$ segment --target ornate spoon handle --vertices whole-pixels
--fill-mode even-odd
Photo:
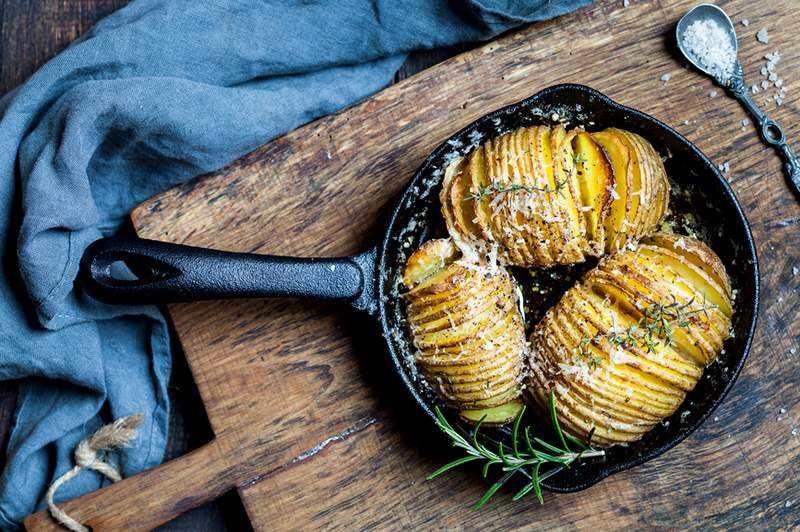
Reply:
[[[742,64],[737,60],[733,76],[726,81],[717,80],[720,85],[727,88],[742,104],[758,125],[760,136],[765,143],[776,149],[783,158],[788,184],[798,198],[800,200],[800,159],[787,142],[783,128],[776,122],[768,117],[751,99],[748,88],[744,81]]]

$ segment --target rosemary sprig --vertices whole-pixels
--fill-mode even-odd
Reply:
[[[476,192],[466,198],[470,200],[478,201],[488,196],[496,196],[504,194],[523,191],[529,194],[533,194],[537,192],[542,193],[552,193],[556,192],[561,193],[567,185],[567,180],[557,181],[553,187],[547,185],[543,187],[538,187],[526,185],[518,182],[512,182],[507,185],[493,181],[487,185],[480,184]]]
[[[692,324],[692,317],[701,314],[705,314],[717,305],[703,305],[692,308],[694,299],[681,304],[673,294],[671,303],[653,303],[645,307],[640,304],[635,305],[642,315],[638,322],[624,329],[613,329],[604,333],[600,332],[592,336],[583,337],[578,348],[579,355],[587,362],[590,369],[594,370],[602,362],[602,358],[594,354],[590,348],[591,345],[599,346],[604,338],[613,347],[618,347],[628,349],[639,348],[651,353],[660,343],[669,346],[674,343],[673,336],[676,328],[688,329]]]
[[[544,502],[541,489],[541,482],[582,458],[603,456],[605,452],[591,447],[591,432],[586,443],[561,431],[556,414],[555,396],[551,390],[550,397],[550,413],[553,425],[561,446],[550,444],[538,438],[531,438],[530,429],[526,426],[522,432],[519,427],[526,407],[520,410],[513,424],[510,448],[500,442],[496,442],[497,450],[493,451],[479,441],[478,434],[483,418],[475,425],[471,435],[464,436],[450,424],[438,407],[435,407],[438,427],[451,439],[453,446],[466,451],[467,455],[445,465],[428,475],[427,479],[431,480],[460,465],[475,461],[483,461],[483,477],[487,477],[491,466],[498,465],[504,473],[484,494],[472,508],[476,510],[484,506],[497,491],[516,473],[522,473],[530,479],[511,499],[516,501],[533,491],[541,505]],[[543,473],[539,472],[544,463],[556,465]],[[571,451],[566,441],[571,442],[579,451]]]

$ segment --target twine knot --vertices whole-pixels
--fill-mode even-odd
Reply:
[[[121,480],[121,476],[118,470],[99,456],[99,453],[118,449],[124,447],[136,437],[139,427],[143,420],[143,414],[134,414],[117,420],[100,428],[93,434],[79,443],[74,452],[76,465],[53,482],[46,494],[48,508],[53,518],[66,528],[75,532],[89,532],[89,529],[68,515],[54,503],[54,495],[61,485],[78,475],[82,469],[89,469],[99,472],[114,482]]]

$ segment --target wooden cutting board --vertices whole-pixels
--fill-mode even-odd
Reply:
[[[763,301],[758,334],[746,368],[726,402],[700,430],[668,454],[577,494],[547,496],[543,508],[530,500],[514,503],[504,491],[482,512],[468,510],[485,488],[474,470],[457,471],[429,483],[424,477],[450,456],[425,421],[408,411],[410,403],[395,382],[370,318],[338,304],[281,300],[220,302],[174,305],[169,310],[217,439],[191,454],[64,505],[78,519],[99,529],[148,529],[229,489],[237,489],[255,529],[356,528],[518,528],[791,527],[800,525],[800,438],[791,432],[800,424],[800,364],[798,303],[800,231],[800,208],[786,188],[777,156],[762,146],[739,105],[683,64],[671,50],[674,23],[695,1],[631,1],[629,8],[617,0],[598,4],[549,22],[533,25],[425,71],[341,113],[323,118],[268,144],[213,175],[204,176],[147,201],[132,214],[136,229],[142,237],[236,251],[309,256],[344,255],[365,250],[378,239],[387,207],[430,150],[455,131],[485,113],[559,82],[582,82],[677,127],[716,162],[730,162],[730,180],[747,211],[759,248],[763,274]],[[737,22],[747,17],[751,26],[737,25],[744,69],[751,84],[761,80],[762,55],[778,48],[783,57],[778,67],[789,89],[786,103],[769,108],[799,148],[800,36],[794,25],[800,18],[800,3],[788,0],[755,3],[739,0],[719,2]],[[48,518],[40,513],[26,521],[30,529],[48,528]],[[754,35],[762,26],[769,29],[770,45],[759,44]]]

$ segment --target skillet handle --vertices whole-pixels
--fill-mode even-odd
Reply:
[[[83,286],[94,299],[111,304],[157,304],[233,298],[294,297],[326,300],[346,300],[357,308],[370,311],[374,304],[375,264],[376,249],[350,257],[320,259],[316,258],[296,258],[228,252],[142,239],[123,237],[113,237],[97,240],[87,248],[82,258],[80,275]],[[115,264],[122,262],[137,274],[135,279],[123,278],[114,274]]]

